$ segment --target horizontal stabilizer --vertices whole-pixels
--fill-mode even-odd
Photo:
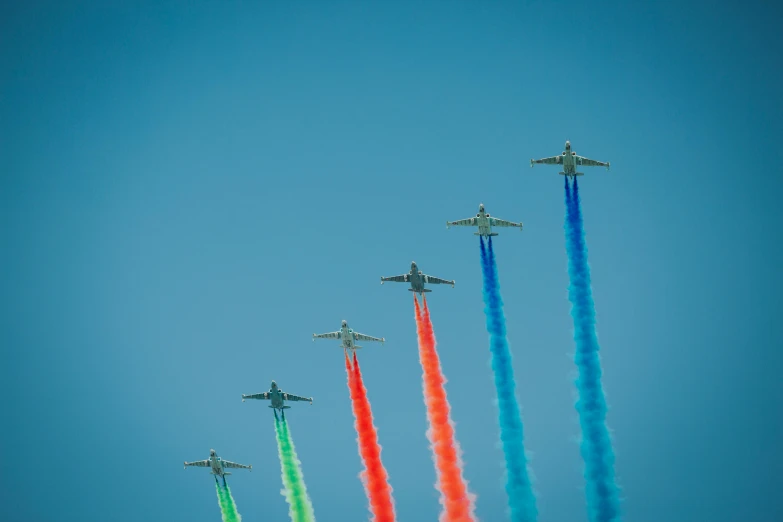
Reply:
[[[473,234],[475,235],[492,236],[498,236],[498,233],[482,234],[477,232]]]
[[[433,290],[428,289],[424,289],[420,291],[419,290],[415,290],[411,288],[409,288],[408,291],[417,292],[422,292],[427,293],[425,292],[430,292]]]
[[[559,172],[560,175],[569,176],[582,176],[585,174],[581,172],[577,172],[572,174],[567,174],[564,172]]]
[[[223,472],[223,475],[226,476],[233,474],[230,472]]]

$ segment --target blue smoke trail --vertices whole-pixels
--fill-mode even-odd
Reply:
[[[505,457],[507,473],[506,491],[509,498],[510,517],[513,522],[531,522],[537,520],[537,508],[528,471],[523,441],[523,427],[520,408],[515,395],[516,386],[513,371],[511,354],[506,336],[506,327],[491,236],[488,241],[488,249],[484,247],[484,238],[480,236],[481,256],[483,279],[483,293],[487,326],[490,337],[490,347],[494,377],[498,398],[501,441]]]
[[[607,408],[601,381],[602,374],[595,322],[595,308],[592,294],[590,274],[577,182],[575,177],[572,190],[566,177],[565,189],[566,219],[565,228],[569,278],[569,299],[572,305],[571,313],[574,323],[574,337],[576,345],[575,360],[579,373],[576,383],[578,394],[576,406],[579,416],[582,433],[581,452],[584,461],[589,521],[596,522],[619,522],[619,489],[615,481],[614,466],[615,459],[609,431],[605,421]]]

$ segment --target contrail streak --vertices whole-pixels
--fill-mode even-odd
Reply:
[[[428,308],[426,297],[423,297],[423,311],[414,295],[415,315],[417,327],[420,363],[423,371],[423,393],[429,424],[427,434],[433,454],[438,480],[436,486],[441,495],[440,502],[443,507],[440,517],[440,522],[475,522],[474,505],[475,496],[468,492],[467,483],[463,476],[463,466],[460,447],[455,438],[454,425],[450,417],[450,408],[445,388],[446,379],[442,372],[436,346],[436,342]]]
[[[237,511],[236,505],[228,487],[224,488],[216,484],[217,495],[223,522],[241,522],[241,517]]]
[[[354,351],[352,365],[349,360],[346,352],[345,357],[347,375],[360,453],[366,469],[359,474],[369,500],[373,522],[392,522],[396,520],[392,495],[392,489],[388,481],[388,475],[381,461],[381,447],[378,443],[377,431],[373,423],[372,413],[356,355]]]
[[[582,432],[581,453],[585,463],[585,474],[589,520],[593,522],[619,521],[619,489],[616,483],[614,469],[614,454],[606,417],[607,407],[601,381],[602,374],[595,322],[595,309],[591,286],[590,270],[587,260],[587,249],[577,182],[575,177],[572,190],[566,177],[565,186],[566,220],[565,228],[569,278],[569,299],[572,305],[571,313],[574,323],[574,337],[576,345],[575,360],[579,373],[576,383],[579,398],[576,404]]]
[[[481,256],[483,279],[483,293],[487,326],[490,337],[491,362],[498,398],[500,433],[507,471],[506,490],[509,499],[510,517],[513,522],[531,522],[537,519],[536,501],[529,476],[523,440],[523,427],[520,408],[515,395],[516,386],[513,371],[511,354],[506,335],[506,326],[491,236],[488,240],[488,247],[485,247],[483,237],[480,237]]]
[[[280,491],[289,505],[289,515],[292,522],[314,522],[315,518],[312,504],[306,490],[301,465],[296,453],[285,418],[279,419],[275,411],[275,427],[284,489]]]

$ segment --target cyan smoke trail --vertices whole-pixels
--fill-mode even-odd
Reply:
[[[515,393],[516,386],[513,371],[511,354],[506,335],[506,325],[491,237],[488,241],[488,248],[485,248],[483,237],[480,237],[482,271],[483,275],[483,293],[487,326],[490,337],[490,349],[492,357],[492,366],[498,398],[500,429],[501,440],[506,462],[507,475],[506,490],[509,500],[510,515],[512,522],[531,522],[537,519],[537,511],[536,502],[528,472],[523,440],[523,427],[520,409]]]
[[[579,373],[576,383],[578,394],[576,406],[579,415],[582,434],[581,451],[585,464],[585,474],[589,520],[593,522],[619,521],[619,489],[615,481],[614,464],[615,459],[609,431],[605,421],[607,408],[601,382],[602,375],[595,321],[595,310],[591,286],[590,271],[587,260],[587,251],[577,182],[575,177],[572,190],[566,177],[565,188],[566,218],[565,229],[570,282],[569,289],[569,299],[572,305],[571,313],[574,323],[574,337],[576,345],[575,360]]]
[[[241,522],[241,517],[237,511],[236,505],[228,487],[224,488],[216,484],[217,493],[219,504],[221,509],[222,521],[225,522]]]

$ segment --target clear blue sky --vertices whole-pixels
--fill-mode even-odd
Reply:
[[[241,403],[240,394],[264,391],[275,378],[284,390],[315,397],[315,405],[295,405],[288,416],[319,522],[366,519],[366,504],[341,352],[335,343],[310,341],[311,333],[336,330],[343,318],[360,332],[388,338],[384,347],[369,344],[360,355],[401,522],[436,521],[439,508],[428,446],[411,296],[402,285],[379,285],[379,276],[401,274],[415,259],[426,273],[458,281],[431,294],[431,309],[466,470],[482,521],[503,520],[506,502],[481,291],[478,240],[465,229],[445,230],[445,220],[470,217],[481,201],[494,216],[526,223],[524,232],[502,231],[495,246],[541,521],[586,521],[575,399],[572,329],[567,291],[562,181],[554,167],[528,168],[529,158],[558,154],[568,138],[578,154],[612,162],[612,170],[590,169],[581,184],[608,398],[626,521],[770,521],[782,516],[783,321],[781,161],[783,69],[780,57],[781,7],[773,2],[572,2],[381,2],[138,3],[137,7],[101,7],[86,1],[6,3],[0,10],[0,381],[4,467],[0,479],[3,520],[68,521],[219,520],[212,479],[204,470],[180,468],[182,461],[207,458],[209,448],[255,469],[230,478],[244,520],[286,520],[271,412],[261,403]]]

